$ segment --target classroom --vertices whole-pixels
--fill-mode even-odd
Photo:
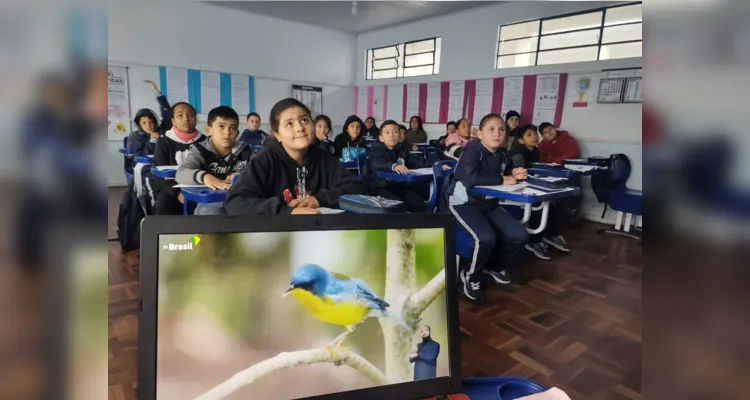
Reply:
[[[109,399],[331,398],[570,399],[641,398],[642,286],[642,2],[606,1],[248,1],[156,2],[113,0],[108,3],[109,124],[108,139],[110,361]],[[290,267],[291,279],[281,282],[277,269]],[[280,320],[298,321],[284,328]]]

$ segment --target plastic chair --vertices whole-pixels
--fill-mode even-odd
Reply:
[[[614,154],[610,156],[609,168],[611,173],[610,180],[610,187],[607,201],[605,205],[605,213],[607,205],[617,212],[617,216],[615,225],[613,229],[597,229],[597,233],[608,233],[635,238],[640,241],[641,237],[631,232],[631,220],[633,216],[642,216],[642,191],[628,189],[626,183],[631,173],[631,163],[627,156],[623,154]],[[625,225],[623,230],[620,230],[623,216],[625,214]],[[633,229],[637,234],[641,232],[640,228],[634,227]]]
[[[132,155],[128,154],[124,154],[124,171],[128,187],[132,187],[134,183],[134,176],[132,172]],[[128,137],[123,137],[123,148],[128,148]]]
[[[427,205],[427,211],[430,213],[435,213],[437,204],[445,179],[454,172],[457,161],[449,160],[447,161],[442,161],[436,162],[433,166],[433,190]],[[442,166],[447,165],[451,166],[451,170],[444,170]]]

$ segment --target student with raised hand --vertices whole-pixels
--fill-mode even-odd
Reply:
[[[503,284],[511,283],[507,271],[513,257],[528,242],[528,234],[524,226],[500,206],[497,199],[473,194],[472,191],[475,186],[516,184],[518,179],[526,179],[527,170],[515,166],[502,145],[505,140],[505,123],[498,114],[488,114],[482,118],[479,126],[478,139],[466,145],[455,169],[455,174],[447,180],[444,194],[448,208],[458,222],[475,239],[475,247],[471,258],[460,258],[459,263],[459,291],[472,301],[479,301],[483,299],[482,274],[498,283]]]
[[[150,80],[145,80],[143,81],[149,85],[151,91],[157,96],[157,101],[159,105],[161,118],[161,122],[158,126],[158,131],[161,137],[168,131],[172,128],[172,108],[164,95],[159,90],[154,82]]]
[[[393,172],[400,174],[405,174],[411,169],[431,167],[431,165],[423,156],[411,153],[409,148],[399,143],[400,135],[398,124],[391,119],[383,122],[379,130],[379,142],[372,144],[369,152],[365,177],[369,190],[371,194],[389,199],[403,201],[407,210],[414,213],[426,211],[426,200],[419,195],[416,185],[405,182],[389,182],[377,176],[377,171]]]
[[[196,128],[197,119],[195,110],[192,105],[184,102],[179,102],[171,106],[172,128],[157,140],[154,151],[153,166],[180,166],[184,161],[192,144],[199,143],[205,140],[205,136],[200,133]],[[155,199],[154,210],[155,215],[177,215],[182,213],[182,204],[184,200],[178,189],[173,188],[175,181],[162,179],[153,175],[150,180]]]
[[[334,144],[328,137],[329,132],[332,130],[332,122],[328,116],[321,114],[314,119],[314,122],[315,135],[314,142],[319,148],[333,156],[335,156],[335,149]]]
[[[261,119],[258,113],[252,112],[247,115],[246,120],[247,129],[244,130],[241,135],[239,140],[246,143],[251,146],[258,146],[262,145],[268,136],[264,131],[260,130]]]
[[[423,128],[422,119],[418,116],[415,115],[410,118],[409,128],[406,132],[406,139],[409,143],[413,144],[418,143],[428,143],[427,135]]]
[[[366,188],[356,175],[346,170],[338,159],[314,145],[314,128],[309,108],[295,98],[287,98],[276,103],[273,107],[269,118],[272,134],[263,150],[255,154],[228,191],[224,206],[229,215],[282,214],[319,214],[318,207],[338,207],[339,197],[344,194],[363,194]]]
[[[517,136],[520,123],[520,114],[513,110],[511,110],[506,113],[506,136],[507,136],[505,148],[508,149],[515,143],[515,137]]]
[[[372,117],[367,117],[365,121],[365,129],[363,133],[364,138],[365,137],[369,137],[375,139],[379,138],[379,130],[377,126],[375,125],[376,123],[375,119]]]
[[[580,155],[579,147],[575,138],[566,131],[558,131],[550,122],[545,122],[539,125],[539,131],[544,139],[538,146],[540,154],[540,162],[564,164],[564,159],[577,159]]]
[[[343,127],[343,131],[341,134],[337,135],[334,141],[335,155],[340,158],[342,157],[343,149],[347,147],[354,147],[367,148],[365,139],[361,134],[363,124],[360,118],[355,115],[351,115],[346,120]]]
[[[237,140],[239,135],[239,115],[229,106],[219,106],[209,111],[206,129],[208,139],[190,146],[189,152],[177,171],[175,180],[179,184],[192,184],[205,185],[212,190],[225,190],[230,188],[232,179],[236,175],[245,167],[253,152],[252,146],[244,142]],[[195,215],[223,215],[223,203],[198,204],[195,210]]]

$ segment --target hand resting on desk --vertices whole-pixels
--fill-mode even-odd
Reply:
[[[399,174],[404,174],[408,173],[409,169],[406,166],[402,165],[398,164],[400,165],[396,165],[393,169],[393,171]]]
[[[206,173],[203,178],[204,184],[209,188],[213,190],[227,190],[230,188],[231,184],[224,180],[222,180],[210,174]]]
[[[525,180],[527,177],[527,170],[523,168],[516,168],[512,170],[512,176],[517,180]]]
[[[517,183],[517,179],[512,176],[503,176],[503,185],[512,185]]]

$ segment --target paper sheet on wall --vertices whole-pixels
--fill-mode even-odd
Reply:
[[[231,77],[231,84],[232,88],[249,89],[249,77],[246,75],[232,74]]]
[[[476,125],[483,117],[491,112],[492,106],[492,94],[484,94],[482,95],[476,94],[475,99],[473,111],[472,124]]]
[[[166,67],[167,83],[167,98],[170,104],[174,104],[178,102],[188,102],[189,97],[188,94],[188,88],[187,69],[182,68]]]
[[[494,79],[484,79],[482,80],[476,80],[476,95],[492,95],[494,90]]]
[[[407,110],[418,110],[419,93],[419,84],[407,84],[407,101],[406,106]]]
[[[642,78],[631,78],[627,80],[625,93],[624,98],[624,102],[642,102]]]
[[[552,74],[550,75],[538,75],[537,79],[536,92],[558,92],[559,84],[560,74]]]
[[[108,74],[109,78],[108,89],[108,140],[122,140],[133,128],[131,124],[129,101],[128,78],[126,67],[108,67]]]
[[[515,110],[520,112],[521,105],[522,101],[522,93],[505,93],[503,96],[502,109]]]
[[[220,74],[215,72],[211,72],[201,71],[201,112],[206,114],[211,110],[221,105]]]
[[[440,81],[435,83],[428,83],[427,88],[427,106],[425,112],[425,122],[431,123],[435,123],[439,122],[439,118],[441,102],[441,85]]]
[[[522,76],[518,77],[508,77],[504,78],[504,82],[503,91],[504,95],[511,94],[522,94],[523,90],[523,77]]]
[[[234,87],[236,88],[232,88],[232,108],[240,115],[246,115],[250,112],[249,109],[249,88],[238,88]]]
[[[384,101],[384,86],[375,86],[373,89],[373,113],[372,117],[376,120],[377,123],[381,123],[385,118]]]
[[[553,75],[537,75],[537,81],[535,99],[534,109],[547,110],[556,110],[557,105],[559,86],[559,81],[560,77],[558,73]]]
[[[302,85],[292,85],[292,94],[294,98],[300,101],[310,109],[313,119],[319,115],[322,114],[322,101],[323,89],[322,87],[318,87]]]
[[[533,112],[532,123],[537,126],[544,122],[554,123],[555,110],[539,110],[535,109]]]
[[[447,117],[449,121],[456,121],[463,117],[463,111],[465,103],[464,93],[465,87],[465,81],[454,81],[450,83],[450,89],[449,104],[448,115]]]
[[[588,109],[589,105],[592,101],[594,90],[593,86],[595,82],[596,77],[592,75],[587,75],[585,76],[569,77],[566,90],[566,108],[583,110]]]
[[[361,118],[367,118],[367,109],[368,103],[367,105],[368,95],[368,87],[358,87],[357,100],[357,107],[356,114]]]

